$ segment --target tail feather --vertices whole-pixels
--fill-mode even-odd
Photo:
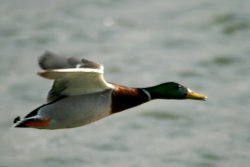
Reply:
[[[13,122],[14,124],[20,121],[21,120],[20,116],[19,116],[15,118]]]
[[[20,117],[17,117],[14,121],[14,125],[11,127],[16,128],[38,128],[47,127],[49,125],[50,121],[50,119],[44,119],[40,117],[37,116],[33,116],[35,117],[25,118],[21,120],[20,121]]]

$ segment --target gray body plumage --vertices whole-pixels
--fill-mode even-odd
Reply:
[[[84,95],[71,96],[63,98],[51,104],[46,105],[38,110],[38,115],[43,118],[47,118],[51,119],[51,121],[50,125],[45,128],[48,129],[53,129],[70,128],[82,126],[98,120],[111,114],[111,91],[113,90],[105,90],[105,91],[97,93],[92,94]]]

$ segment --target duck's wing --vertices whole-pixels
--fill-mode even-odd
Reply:
[[[107,89],[111,89],[112,85],[106,82],[103,76],[104,71],[104,67],[100,64],[90,61],[86,59],[68,58],[56,55],[50,52],[44,52],[46,53],[39,58],[39,65],[44,70],[37,74],[47,79],[55,80],[54,81],[52,88],[49,92],[48,97],[48,102],[56,100],[64,96],[68,96],[79,95],[89,94],[103,91]]]

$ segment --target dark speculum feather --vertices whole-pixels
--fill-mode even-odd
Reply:
[[[84,59],[81,59],[82,64],[79,66],[85,68],[100,69],[101,65],[97,63],[93,62],[83,58]]]

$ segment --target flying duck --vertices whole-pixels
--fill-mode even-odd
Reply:
[[[22,119],[19,116],[14,119],[13,127],[24,128],[51,129],[61,129],[79,127],[93,122],[105,117],[156,99],[184,99],[205,100],[208,98],[201,94],[196,93],[185,87],[175,82],[169,82],[150,87],[142,88],[132,88],[108,82],[103,78],[104,67],[100,64],[84,59],[79,59],[72,57],[69,58],[57,55],[47,51],[39,59],[39,64],[42,69],[43,70],[37,73],[42,77],[54,81],[51,89],[48,94],[47,103],[40,106],[28,114]]]

